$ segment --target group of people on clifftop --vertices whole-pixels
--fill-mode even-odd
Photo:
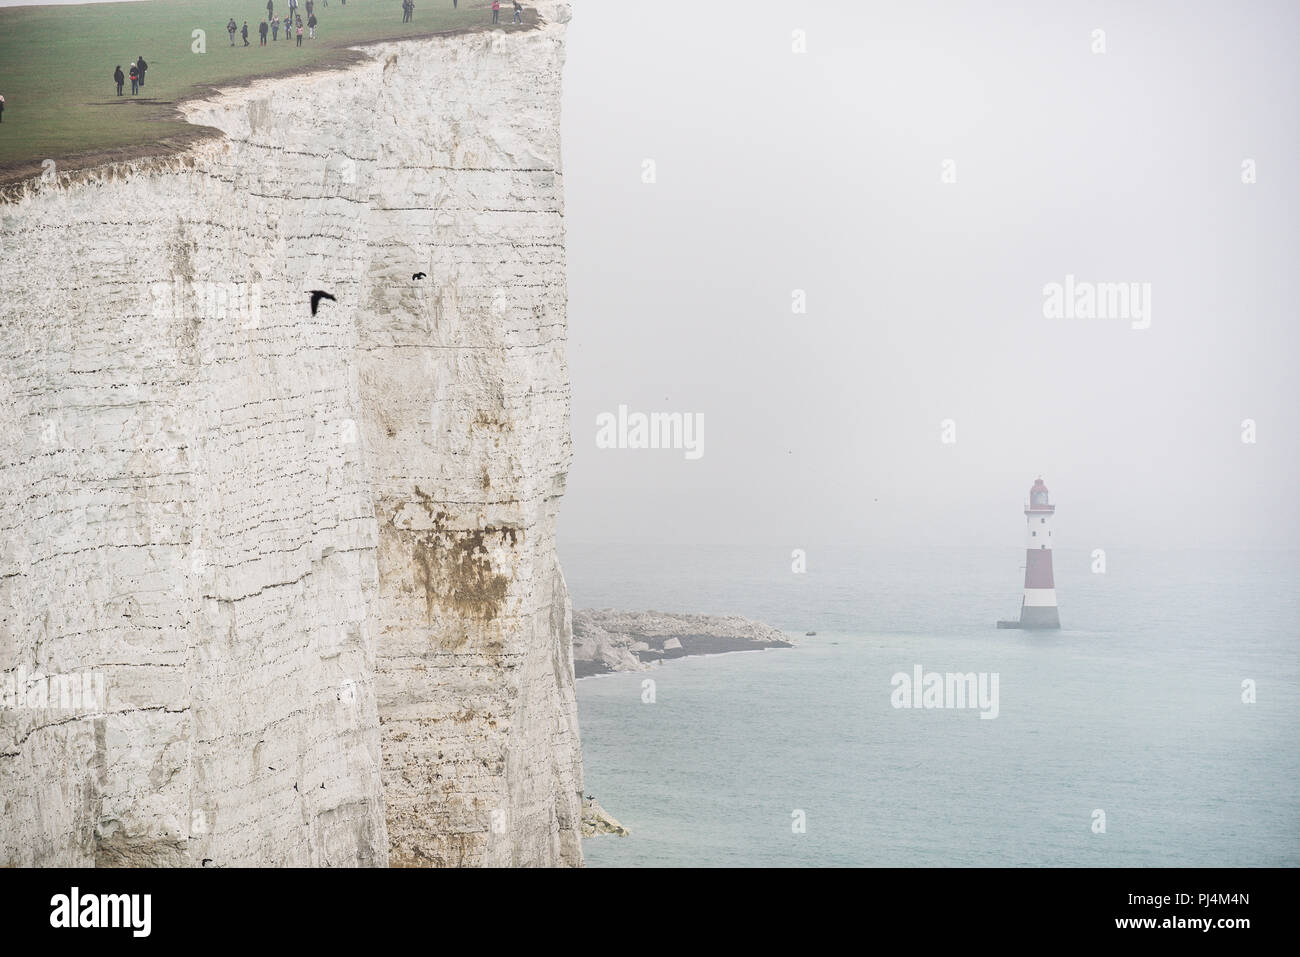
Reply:
[[[288,11],[282,17],[275,15],[275,0],[266,0],[267,17],[258,26],[259,46],[266,46],[269,42],[277,42],[282,28],[286,42],[293,36],[300,48],[303,44],[305,26],[308,39],[314,39],[318,21],[315,11],[316,2],[328,7],[329,0],[302,0],[301,6],[306,15],[306,22],[299,12],[300,0],[287,0]],[[121,65],[117,66],[113,75],[117,96],[124,96],[124,86],[129,78],[132,96],[138,94],[144,85],[147,65],[142,55],[125,73]],[[236,45],[236,36],[241,37],[244,48],[250,46],[248,20],[243,20],[242,28],[233,17],[227,21],[226,28],[232,48]],[[414,0],[402,0],[403,23],[413,21],[415,4]],[[522,24],[523,7],[519,0],[511,0],[513,7],[513,24]],[[493,0],[491,7],[493,24],[499,23],[501,0]],[[3,100],[0,100],[0,121],[3,113]],[[458,0],[452,0],[453,8],[458,8]],[[346,0],[340,0],[341,5],[346,5]]]
[[[271,42],[278,42],[281,29],[283,29],[285,41],[295,37],[298,48],[303,45],[305,25],[307,39],[315,39],[315,31],[319,21],[315,13],[316,0],[304,0],[301,8],[306,14],[305,24],[298,0],[288,0],[288,9],[283,18],[275,14],[274,0],[268,0],[266,5],[267,17],[258,26],[259,46],[267,46],[269,37]],[[232,48],[235,44],[236,34],[240,36],[244,47],[249,46],[249,26],[246,19],[240,27],[232,17],[225,26]],[[328,6],[328,0],[320,0],[321,6]],[[346,5],[346,0],[340,0],[341,5]]]
[[[513,16],[512,23],[517,24],[522,24],[522,18],[523,8],[519,0],[512,0],[513,6]],[[497,0],[493,0],[491,5],[492,15],[492,23],[498,25],[501,3]]]
[[[129,64],[129,77],[131,85],[131,95],[137,95],[145,82],[145,76],[148,66],[143,56],[139,56],[136,62]],[[118,65],[115,69],[113,79],[116,86],[116,96],[122,96],[124,84],[127,78],[123,71],[122,66]]]
[[[138,94],[145,84],[145,76],[149,66],[141,55],[126,71],[119,65],[115,68],[113,79],[118,97],[124,95],[124,86],[129,78],[132,96]],[[284,37],[287,41],[296,29],[297,46],[302,46],[304,27],[303,17],[298,14],[299,0],[288,0],[289,11],[283,18]],[[274,15],[274,0],[269,0],[266,5],[268,17],[259,26],[260,45],[267,45],[268,32],[273,42],[277,40],[282,24],[281,18]],[[235,40],[237,33],[242,37],[244,47],[249,45],[249,28],[246,19],[241,29],[231,17],[225,26],[232,47],[236,45]],[[304,0],[304,7],[307,15],[306,26],[309,39],[314,39],[317,20],[314,10],[316,0]],[[328,6],[328,0],[320,0],[323,6]],[[342,5],[346,5],[346,0],[340,0]]]

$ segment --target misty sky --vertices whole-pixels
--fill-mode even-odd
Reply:
[[[674,7],[577,1],[569,33],[564,124],[575,458],[560,518],[562,541],[827,543],[1020,544],[1026,489],[1042,473],[1058,506],[1058,547],[1297,545],[1297,311],[1298,197],[1297,6],[1289,3],[905,3],[755,2]],[[595,418],[623,403],[634,409],[704,413],[704,457],[690,462],[680,452],[597,449]],[[1151,283],[1151,328],[1135,331],[1126,320],[1043,318],[1043,286],[1070,275],[1082,281]],[[807,290],[808,314],[791,314],[791,290]],[[791,54],[793,29],[806,30],[808,53]],[[940,421],[955,420],[956,444],[940,443]],[[1257,421],[1257,444],[1240,441],[1244,418]],[[1259,182],[1244,186],[1241,163],[1254,159]],[[645,158],[656,160],[657,183],[640,181]],[[957,183],[941,183],[943,160],[955,160]],[[1093,29],[1104,29],[1107,53],[1092,54]]]
[[[1296,546],[1298,308],[1291,284],[1300,251],[1298,9],[1294,3],[840,3],[806,0],[674,5],[576,0],[569,32],[564,124],[575,458],[560,519],[561,540],[631,542],[1019,544],[1025,490],[1042,473],[1058,506],[1058,547],[1161,545]],[[595,448],[596,416],[619,407],[704,414],[704,455]],[[1081,281],[1151,283],[1151,328],[1135,331],[1127,320],[1043,318],[1043,287],[1071,274]],[[791,314],[791,290],[807,290],[807,314]],[[791,53],[792,30],[806,30],[808,53]],[[1257,443],[1241,443],[1244,418],[1257,421]],[[1258,183],[1240,182],[1244,159],[1255,160]],[[957,442],[940,443],[942,420],[954,420]],[[655,160],[657,183],[642,183],[642,160]],[[1105,30],[1106,53],[1092,53],[1093,30]],[[944,160],[955,162],[956,183],[941,183]]]

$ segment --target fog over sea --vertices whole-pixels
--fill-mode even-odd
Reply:
[[[1058,549],[1054,561],[1063,630],[1054,633],[995,629],[995,620],[1019,614],[1024,548],[843,549],[807,547],[808,572],[792,574],[789,548],[565,545],[560,552],[575,606],[744,615],[797,634],[798,648],[676,660],[650,672],[581,679],[578,689],[586,787],[632,834],[584,840],[588,866],[661,865],[1062,865],[1083,866],[1300,865],[1300,553],[1296,551],[1108,550],[1105,574],[1094,574],[1089,551]],[[998,717],[982,720],[978,709],[902,709],[891,706],[892,675],[925,671],[998,674]],[[655,702],[642,703],[642,681],[655,680]],[[1257,702],[1243,703],[1243,680],[1255,681]],[[803,811],[806,833],[791,833],[795,811]],[[1105,814],[1105,833],[1093,833],[1097,810]]]

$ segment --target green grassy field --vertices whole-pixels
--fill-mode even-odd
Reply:
[[[307,39],[305,0],[298,0],[305,31],[302,49],[291,38],[259,47],[258,26],[266,16],[266,0],[143,0],[139,2],[0,8],[0,93],[7,99],[0,128],[0,181],[40,171],[41,160],[51,157],[63,170],[157,150],[160,144],[181,145],[196,133],[175,114],[174,104],[211,87],[260,76],[341,65],[356,59],[345,48],[364,41],[491,28],[490,0],[460,0],[456,10],[450,0],[417,0],[414,22],[403,24],[401,0],[328,0],[315,0],[316,40]],[[130,96],[129,67],[142,54],[148,66],[145,86],[137,97]],[[249,47],[237,33],[232,49],[225,25],[230,18],[249,25]],[[127,77],[122,98],[117,97],[112,73],[119,63]],[[206,32],[206,53],[192,52],[194,30]],[[508,25],[510,4],[503,3],[501,29],[521,29]],[[284,19],[289,0],[275,0],[275,14]],[[535,10],[525,14],[525,29],[536,22]]]

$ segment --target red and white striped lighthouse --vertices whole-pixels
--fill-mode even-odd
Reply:
[[[1059,629],[1060,625],[1052,565],[1052,522],[1055,507],[1049,501],[1049,491],[1040,476],[1030,489],[1028,502],[1024,510],[1027,520],[1027,538],[1024,593],[1019,624],[1021,628],[1040,629]]]

